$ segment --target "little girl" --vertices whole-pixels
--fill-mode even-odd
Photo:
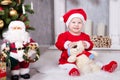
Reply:
[[[87,19],[87,16],[84,10],[82,9],[73,9],[64,14],[63,18],[62,16],[64,22],[66,25],[68,29],[69,30],[63,33],[59,34],[58,38],[55,44],[58,49],[62,51],[61,58],[60,56],[59,62],[59,66],[60,68],[68,70],[68,74],[71,76],[79,76],[80,74],[80,73],[75,64],[73,63],[69,63],[67,60],[69,56],[67,52],[68,48],[75,44],[74,42],[81,40],[82,41],[85,48],[85,50],[89,51],[90,50],[93,48],[93,44],[91,40],[90,39],[89,35],[88,35],[83,32],[82,31],[83,28]],[[117,62],[113,61],[110,62],[110,63],[101,67],[101,71],[102,70],[110,72],[113,72],[117,67]]]

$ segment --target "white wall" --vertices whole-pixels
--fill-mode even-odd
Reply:
[[[62,17],[62,16],[65,12],[65,0],[54,0],[54,26],[55,34],[54,32],[55,37],[55,41],[60,33],[65,31],[65,27],[64,23],[60,22],[60,17]]]
[[[109,35],[111,36],[112,40],[112,45],[113,43],[112,47],[120,48],[120,0],[110,0],[109,7],[109,12],[110,10],[109,15]]]

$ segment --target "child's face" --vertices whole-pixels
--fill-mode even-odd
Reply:
[[[78,33],[78,36],[81,32],[83,26],[83,22],[80,18],[74,17],[76,18],[73,18],[70,22],[68,26],[69,31],[72,33],[77,35]]]

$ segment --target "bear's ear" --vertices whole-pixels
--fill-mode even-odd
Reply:
[[[83,42],[81,41],[80,40],[77,44],[80,46],[83,46]]]
[[[78,41],[77,45],[80,50],[83,51],[85,48],[82,41]]]

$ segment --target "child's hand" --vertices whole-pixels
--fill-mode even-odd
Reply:
[[[84,47],[86,48],[87,46],[86,42],[82,41]]]

